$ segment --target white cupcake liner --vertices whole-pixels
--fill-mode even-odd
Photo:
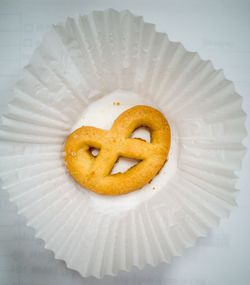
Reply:
[[[225,217],[235,205],[235,170],[239,169],[245,149],[241,142],[246,135],[244,123],[245,115],[241,108],[242,98],[235,92],[232,82],[225,79],[222,71],[214,69],[210,61],[201,60],[197,53],[186,51],[180,43],[171,42],[166,35],[155,31],[153,24],[145,23],[142,17],[135,16],[128,11],[119,12],[110,9],[105,11],[97,11],[77,19],[68,18],[65,23],[54,26],[45,37],[33,56],[29,65],[24,69],[22,78],[15,86],[15,96],[2,120],[0,131],[0,172],[3,188],[7,190],[11,199],[26,218],[28,225],[34,228],[37,236],[45,241],[45,246],[54,252],[56,258],[64,260],[69,268],[76,270],[83,276],[95,276],[99,278],[106,274],[115,275],[120,270],[129,270],[133,265],[142,268],[145,264],[156,265],[163,261],[171,262],[173,256],[182,255],[183,249],[193,245],[198,237],[206,235],[207,231]],[[154,105],[165,114],[171,124],[172,142],[168,162],[157,177],[141,190],[118,197],[101,196],[83,189],[75,183],[65,169],[63,159],[63,146],[66,136],[74,129],[83,124],[87,124],[108,129],[116,116],[129,107],[138,104]],[[120,105],[112,104],[119,101]]]

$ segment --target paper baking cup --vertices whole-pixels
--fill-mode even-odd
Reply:
[[[242,98],[235,92],[232,82],[225,79],[222,71],[214,69],[210,61],[203,61],[197,53],[185,50],[182,44],[170,41],[165,33],[156,32],[153,24],[145,23],[142,18],[125,11],[105,10],[75,19],[69,18],[64,23],[53,26],[35,52],[28,66],[24,68],[21,79],[14,88],[15,96],[2,120],[0,133],[1,137],[1,177],[3,186],[8,192],[11,200],[17,205],[20,214],[26,217],[28,225],[35,229],[37,237],[44,240],[46,248],[54,252],[55,258],[65,260],[68,267],[78,271],[83,277],[90,276],[116,275],[119,270],[129,270],[133,266],[141,268],[148,264],[155,266],[163,261],[170,263],[174,256],[181,256],[184,249],[194,245],[197,237],[205,236],[209,229],[226,216],[235,205],[235,170],[239,169],[245,151],[241,141],[247,134],[244,126],[245,114],[241,108]],[[129,194],[116,197],[101,196],[80,187],[66,171],[63,159],[63,147],[66,136],[79,126],[84,124],[108,129],[116,117],[124,110],[138,104],[152,105],[162,111],[169,121],[172,133],[172,142],[168,161],[158,176],[141,190]],[[118,168],[125,167],[128,162],[123,161]]]

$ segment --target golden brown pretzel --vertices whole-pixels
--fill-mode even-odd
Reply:
[[[65,145],[65,162],[69,172],[77,182],[88,189],[100,194],[109,195],[115,195],[124,194],[139,189],[152,180],[154,176],[158,173],[166,161],[168,152],[170,147],[170,128],[167,121],[161,112],[149,106],[135,106],[122,113],[114,122],[112,128],[108,131],[93,127],[84,126],[71,133],[67,139]],[[123,173],[111,174],[112,169],[119,157],[125,157],[140,160],[140,162]],[[149,143],[141,139],[129,138],[133,131],[141,126],[145,126],[149,128],[151,132],[151,142]],[[96,157],[91,154],[90,149],[93,148],[101,149]]]

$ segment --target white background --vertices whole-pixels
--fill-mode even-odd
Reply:
[[[234,82],[236,91],[244,97],[243,108],[250,116],[250,1],[236,0],[191,0],[187,1],[161,0],[153,1],[131,0],[127,1],[117,0],[89,0],[81,1],[71,0],[18,1],[0,0],[0,113],[2,114],[12,96],[11,90],[23,67],[27,64],[33,52],[50,26],[60,21],[64,21],[67,16],[74,16],[87,13],[95,9],[115,8],[119,10],[124,9],[129,9],[135,14],[144,16],[145,20],[156,24],[157,31],[167,32],[171,40],[182,42],[187,49],[193,51],[198,51],[203,59],[211,59],[215,67],[224,69],[226,78]],[[186,251],[183,257],[174,259],[172,265],[162,264],[156,268],[147,267],[141,271],[135,269],[128,273],[123,272],[116,277],[106,277],[100,281],[94,278],[82,278],[78,273],[66,268],[65,263],[54,259],[52,253],[44,248],[43,241],[35,239],[33,230],[26,227],[24,219],[17,215],[16,207],[8,202],[7,194],[1,190],[0,195],[0,285],[44,285],[115,284],[141,284],[192,285],[250,285],[250,204],[249,173],[250,165],[249,152],[243,162],[239,181],[237,185],[241,190],[238,196],[238,206],[232,213],[229,220],[223,220],[218,228],[213,230],[208,237],[199,240],[196,247]],[[250,141],[249,137],[244,140],[244,144],[249,147]],[[250,119],[245,122],[249,133],[250,127]]]

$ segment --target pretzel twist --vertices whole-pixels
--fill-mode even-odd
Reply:
[[[88,189],[97,193],[107,195],[116,195],[125,194],[136,190],[142,187],[151,181],[156,174],[160,171],[166,160],[170,145],[170,128],[167,121],[161,112],[149,106],[135,106],[122,113],[114,122],[112,128],[108,131],[93,127],[85,126],[79,128],[69,135],[65,144],[65,162],[68,170],[73,177],[79,184]],[[139,160],[140,162],[123,173],[111,174],[114,165],[120,156]],[[149,143],[141,139],[135,138],[129,138],[134,130],[143,126],[149,127],[151,134],[151,142]],[[95,158],[90,151],[91,148],[101,149]]]

